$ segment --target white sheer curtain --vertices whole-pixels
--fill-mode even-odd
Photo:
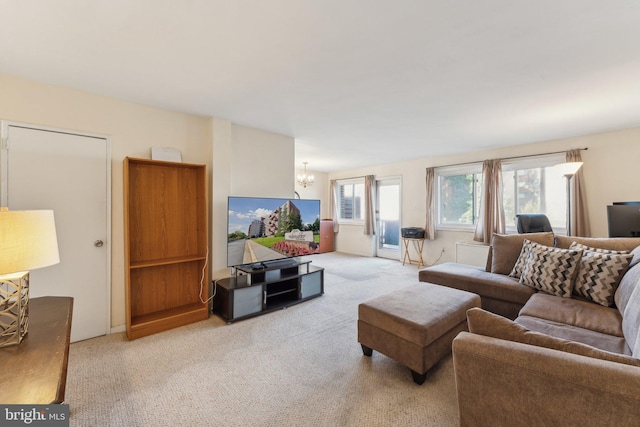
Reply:
[[[436,221],[435,216],[435,168],[431,167],[426,169],[426,212],[425,233],[425,237],[430,240],[435,240],[435,225]]]
[[[571,227],[572,235],[576,236],[589,237],[591,236],[589,219],[587,206],[585,180],[583,174],[584,164],[572,178],[570,183],[571,189],[571,197],[570,201],[571,207]],[[582,162],[581,151],[580,149],[566,151],[566,162]]]
[[[329,208],[330,216],[333,221],[334,232],[339,232],[338,215],[338,205],[337,184],[337,180],[330,180],[329,199]]]
[[[505,234],[505,217],[503,203],[502,167],[500,159],[494,159],[483,161],[483,187],[482,191],[480,215],[475,229],[474,240],[479,242],[490,243],[494,233]]]
[[[375,212],[373,195],[374,177],[373,175],[366,175],[365,178],[365,200],[364,223],[364,235],[375,235]]]

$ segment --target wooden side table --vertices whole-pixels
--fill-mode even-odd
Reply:
[[[29,299],[29,326],[28,333],[20,344],[0,349],[0,404],[63,404],[66,384],[73,301],[72,297],[40,297]]]
[[[423,259],[422,253],[424,245],[426,238],[406,238],[402,237],[405,249],[403,259],[403,267],[407,261],[411,264],[417,264],[418,268],[421,266],[426,266]],[[410,255],[409,250],[409,243],[412,242],[418,253],[418,260],[413,260]]]

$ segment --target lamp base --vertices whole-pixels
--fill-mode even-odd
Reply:
[[[28,332],[29,298],[29,272],[21,272],[4,275],[0,275],[0,347],[4,347],[19,344]]]

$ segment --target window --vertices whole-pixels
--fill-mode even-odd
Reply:
[[[564,154],[538,156],[502,161],[503,179],[503,201],[507,231],[516,232],[516,215],[522,213],[543,213],[548,216],[555,232],[564,232],[566,225],[566,182],[564,177],[554,165],[565,161]],[[436,171],[437,181],[437,229],[474,230],[478,219],[482,186],[482,163],[461,166],[440,168]]]
[[[338,208],[339,222],[362,222],[364,218],[364,180],[362,177],[361,179],[341,180],[337,182],[338,202]]]
[[[474,229],[478,217],[482,184],[481,165],[474,164],[462,167],[444,168],[437,170],[437,223],[439,229]]]
[[[564,154],[541,156],[502,162],[503,173],[503,201],[507,231],[515,232],[517,214],[528,213],[543,213],[547,215],[555,232],[563,232],[566,227],[566,179],[555,165],[564,162]]]

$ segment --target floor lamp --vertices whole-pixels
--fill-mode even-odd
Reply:
[[[571,227],[571,187],[570,183],[571,179],[581,167],[583,164],[583,162],[567,162],[562,164],[554,165],[559,169],[566,179],[566,202],[567,218],[566,220],[567,236],[570,236],[572,232]]]
[[[28,332],[29,300],[29,270],[49,266],[59,262],[59,257],[53,210],[10,211],[4,206],[0,210],[0,347],[19,344]]]

